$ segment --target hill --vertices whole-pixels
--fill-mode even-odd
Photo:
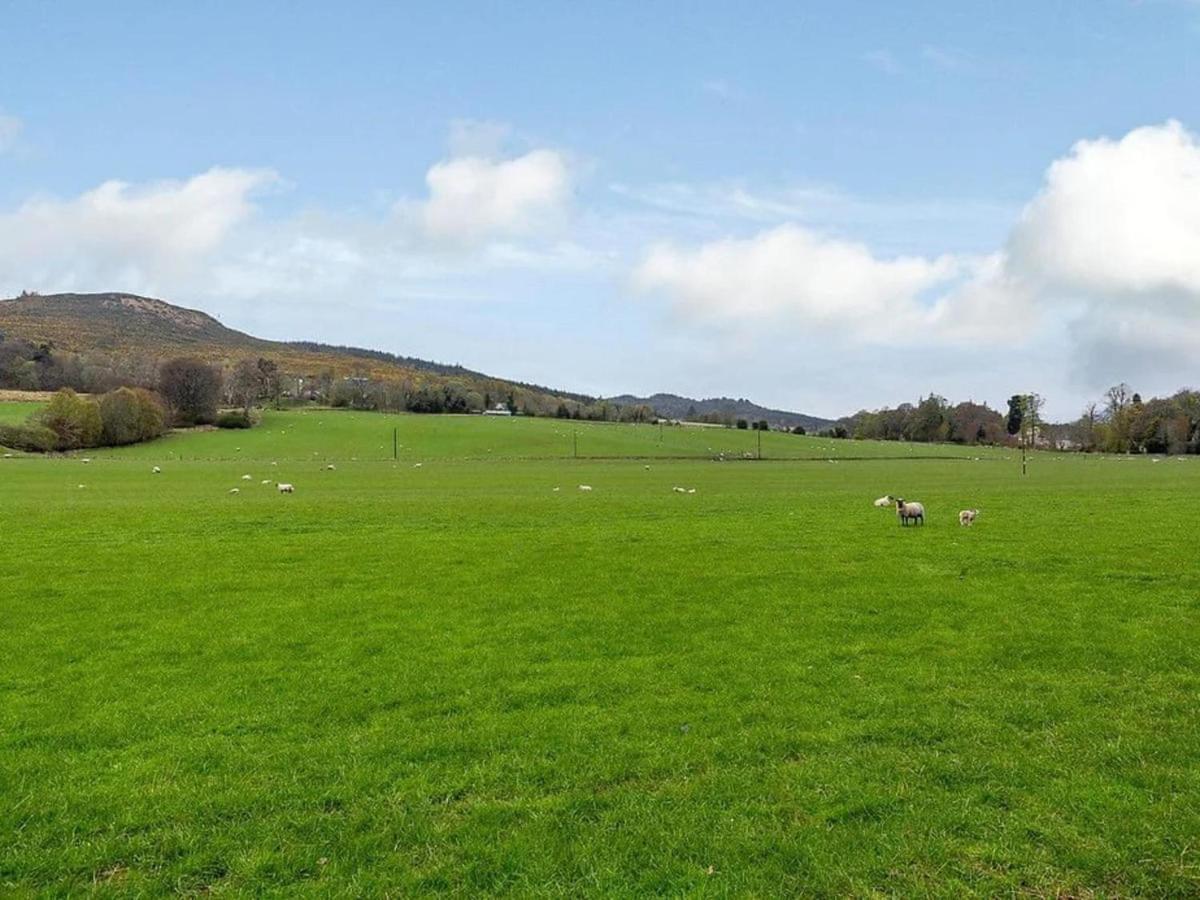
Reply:
[[[0,337],[50,344],[58,351],[123,359],[159,360],[182,355],[196,356],[210,362],[227,365],[249,356],[261,356],[275,361],[282,372],[310,380],[325,374],[335,377],[361,376],[384,381],[400,380],[426,385],[454,384],[498,400],[512,394],[519,405],[526,402],[538,410],[552,410],[562,399],[589,405],[593,398],[577,393],[495,377],[462,367],[354,347],[328,345],[316,342],[284,342],[262,339],[227,327],[208,314],[156,299],[121,293],[28,295],[0,301]]]
[[[766,420],[773,426],[785,426],[791,429],[798,425],[809,431],[821,430],[834,424],[833,420],[788,411],[766,408],[745,399],[719,398],[695,399],[667,393],[661,393],[643,398],[627,395],[609,398],[612,403],[623,405],[645,404],[653,408],[660,416],[677,419],[696,418],[707,414],[751,421]]]
[[[202,311],[177,306],[162,300],[123,293],[29,295],[0,301],[0,338],[18,339],[88,358],[119,360],[124,368],[130,363],[153,362],[186,354],[226,366],[246,357],[271,358],[285,374],[304,378],[307,384],[320,377],[365,377],[380,381],[401,381],[417,386],[456,385],[481,397],[502,400],[512,396],[517,407],[551,415],[565,402],[574,411],[582,406],[585,413],[598,403],[597,399],[580,393],[496,377],[464,367],[373,350],[307,341],[284,342],[262,339],[228,327]],[[627,395],[609,399],[608,406],[649,405],[664,417],[685,418],[693,408],[698,416],[707,413],[733,418],[765,419],[773,425],[802,426],[810,430],[830,426],[829,420],[791,412],[764,408],[747,400],[724,398],[695,400],[670,394],[656,394],[648,399]]]

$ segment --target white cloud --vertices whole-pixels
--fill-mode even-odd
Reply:
[[[436,164],[425,174],[430,196],[419,211],[425,233],[432,239],[455,244],[479,243],[488,239],[530,235],[551,230],[562,224],[572,193],[572,176],[566,158],[556,150],[538,149],[513,159],[496,160],[481,156],[456,157]]]
[[[633,273],[634,284],[639,290],[663,292],[672,298],[675,308],[687,317],[734,322],[793,320],[819,328],[838,328],[873,340],[886,340],[898,333],[909,335],[929,313],[919,300],[923,293],[956,277],[959,263],[948,257],[933,260],[910,256],[879,260],[862,244],[827,238],[797,225],[781,225],[746,239],[724,239],[687,250],[665,245],[653,249]]]
[[[1045,290],[1084,295],[1096,301],[1119,299],[1163,300],[1183,294],[1200,301],[1200,144],[1176,121],[1161,126],[1138,128],[1119,140],[1082,141],[1048,169],[1043,189],[1025,210],[1008,243],[1013,265],[1020,273],[1039,282]]]
[[[10,292],[16,287],[34,287],[41,290],[67,289],[100,290],[118,282],[128,290],[149,288],[193,270],[222,245],[233,229],[253,214],[252,194],[277,180],[271,171],[215,168],[184,181],[165,181],[138,187],[119,181],[109,181],[72,199],[39,198],[28,201],[11,213],[0,214],[0,269],[10,279],[21,278],[20,284],[7,283]]]
[[[23,128],[23,123],[19,118],[8,115],[0,114],[0,153],[4,153],[14,148]]]
[[[1177,122],[1136,129],[1119,140],[1082,141],[1047,170],[1043,187],[1018,217],[1002,247],[990,254],[880,255],[861,243],[827,237],[794,221],[770,226],[747,238],[711,240],[683,249],[671,245],[653,247],[634,271],[633,282],[638,289],[663,295],[686,316],[742,334],[755,328],[765,341],[778,334],[779,324],[839,331],[842,341],[869,343],[889,341],[966,346],[993,337],[1008,341],[1069,340],[1060,353],[1080,383],[1091,389],[1135,371],[1173,378],[1200,328],[1200,142]],[[792,214],[798,220],[821,193],[763,198],[727,191],[720,194],[725,210],[743,208],[747,218]],[[656,194],[655,199],[701,215],[715,197],[680,188]]]

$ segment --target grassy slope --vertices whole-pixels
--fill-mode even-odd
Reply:
[[[89,467],[69,458],[0,460],[0,514],[6,541],[0,607],[0,886],[16,889],[238,890],[402,895],[419,891],[554,893],[996,893],[1012,891],[1184,895],[1200,891],[1195,835],[1200,832],[1200,623],[1194,554],[1200,462],[1038,458],[1023,481],[1012,463],[909,460],[812,465],[687,462],[462,461],[508,427],[511,447],[559,446],[550,422],[402,418],[413,454],[398,465],[372,460],[380,416],[274,414],[260,432],[188,435],[100,456]],[[904,530],[869,500],[896,489],[927,502],[929,526]],[[975,529],[958,529],[952,513],[969,504],[985,510]],[[298,493],[283,498],[258,478],[294,480]],[[642,446],[640,430],[610,427],[613,441]],[[339,458],[329,473],[307,457]]]

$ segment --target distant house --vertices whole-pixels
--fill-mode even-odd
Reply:
[[[483,415],[504,416],[511,416],[512,414],[508,407],[502,403],[498,403],[491,409],[486,409],[483,411]]]

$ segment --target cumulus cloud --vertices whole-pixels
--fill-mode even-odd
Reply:
[[[549,149],[536,149],[513,159],[497,160],[482,156],[463,156],[436,163],[426,174],[429,198],[420,208],[420,220],[428,238],[469,245],[489,239],[525,236],[551,230],[562,222],[571,196],[572,182],[570,168],[563,154]]]
[[[1180,123],[1135,129],[1119,140],[1083,140],[1048,168],[1041,189],[1022,211],[1001,248],[985,255],[881,256],[863,244],[829,238],[798,224],[775,225],[747,238],[714,240],[687,248],[653,247],[634,271],[633,282],[641,290],[665,295],[675,309],[697,319],[756,327],[769,336],[780,321],[811,328],[837,327],[848,340],[867,342],[902,340],[964,344],[986,338],[1033,339],[1066,322],[1072,369],[1079,380],[1093,388],[1130,370],[1167,372],[1179,364],[1200,328],[1200,143]]]
[[[275,174],[266,170],[215,168],[183,181],[164,181],[138,187],[121,181],[109,181],[72,199],[45,197],[30,200],[11,212],[0,214],[0,268],[10,278],[21,277],[24,285],[42,289],[100,289],[118,282],[127,289],[147,289],[202,264],[254,210],[252,194],[277,180]]]
[[[1200,299],[1200,144],[1176,121],[1160,126],[1135,129],[1117,142],[1105,139],[1078,142],[1068,156],[1050,165],[1043,189],[1024,211],[1008,243],[1013,266],[1048,290],[1083,294],[1096,299],[1185,295]]]
[[[686,316],[734,321],[773,319],[798,320],[815,327],[852,329],[857,333],[883,340],[895,332],[910,332],[922,318],[920,294],[954,277],[958,266],[950,257],[931,260],[918,257],[877,258],[862,244],[827,238],[797,225],[782,225],[746,239],[724,239],[686,250],[665,244],[652,250],[633,274],[636,288],[664,292],[672,298],[676,309]]]

